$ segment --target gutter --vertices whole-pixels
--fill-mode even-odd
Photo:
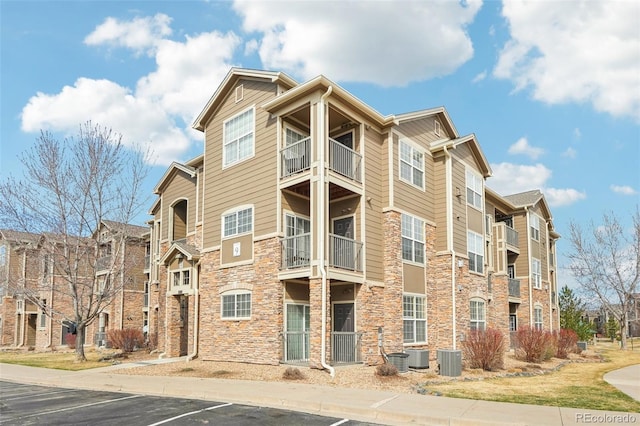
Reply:
[[[457,332],[456,321],[456,273],[455,269],[456,255],[453,243],[453,213],[452,198],[453,194],[452,185],[452,171],[451,156],[446,145],[442,147],[446,158],[446,207],[447,239],[447,248],[451,255],[451,286],[452,308],[452,349],[456,351],[456,336]]]
[[[192,360],[197,357],[198,353],[199,327],[199,323],[198,319],[199,315],[199,302],[200,304],[199,295],[199,273],[200,261],[198,261],[195,266],[196,266],[195,270],[196,272],[194,294],[194,304],[195,302],[194,311],[194,333],[193,352],[187,356],[187,362]]]
[[[532,264],[531,247],[530,224],[530,214],[528,205],[523,207],[526,213],[526,218],[527,230],[526,228],[527,244],[528,279],[529,301],[529,313],[530,319],[529,326],[533,327],[534,323],[533,312],[533,303],[534,305],[532,287],[533,287],[532,276],[532,270],[531,272]]]
[[[326,205],[325,192],[325,105],[327,97],[332,93],[333,87],[329,86],[325,94],[321,96],[318,115],[321,119],[319,125],[319,140],[321,143],[321,148],[319,151],[319,159],[320,169],[318,198],[320,199],[319,230],[319,240],[318,247],[320,248],[319,257],[319,267],[322,279],[321,292],[322,290],[321,305],[322,310],[321,317],[321,366],[329,371],[331,377],[335,377],[335,369],[326,363],[326,328],[327,314],[326,310],[327,298],[327,275],[325,267],[325,234],[326,230],[325,223],[325,211]]]

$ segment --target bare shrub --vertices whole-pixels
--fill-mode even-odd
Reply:
[[[462,344],[462,348],[468,368],[474,369],[477,368],[488,371],[495,371],[504,367],[504,354],[506,347],[506,341],[504,336],[498,329],[488,328],[485,330],[472,330],[467,339]]]
[[[398,370],[396,366],[392,364],[388,363],[387,363],[379,365],[376,369],[376,374],[379,376],[394,376],[398,375]]]
[[[528,362],[539,362],[550,359],[556,352],[556,346],[553,334],[547,331],[537,329],[527,326],[523,326],[516,331],[516,349],[515,353],[517,358]]]
[[[71,333],[67,333],[65,336],[65,342],[70,349],[75,349],[76,345],[76,335]]]
[[[557,348],[555,357],[564,359],[568,358],[568,354],[571,353],[576,352],[578,349],[577,345],[578,337],[577,333],[573,330],[569,329],[562,329],[556,334]]]
[[[107,339],[113,348],[120,349],[126,353],[132,352],[136,349],[142,347],[144,342],[144,335],[140,329],[128,328],[127,329],[117,330],[109,330],[107,333]]]
[[[302,380],[306,378],[306,376],[297,368],[292,367],[288,367],[284,372],[283,375],[283,379],[288,380]]]

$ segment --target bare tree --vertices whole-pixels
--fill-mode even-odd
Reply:
[[[109,304],[123,283],[115,284],[113,280],[105,280],[104,276],[113,276],[122,273],[123,262],[104,262],[102,250],[104,243],[96,229],[106,219],[127,224],[136,217],[145,202],[141,198],[142,184],[148,172],[148,155],[139,149],[130,149],[124,146],[121,135],[109,129],[88,122],[80,125],[78,135],[61,141],[49,132],[42,131],[35,144],[20,157],[25,175],[19,179],[10,177],[0,183],[0,223],[2,227],[41,234],[37,247],[28,248],[40,255],[39,263],[43,266],[36,285],[25,285],[25,281],[8,283],[15,288],[9,290],[34,304],[42,311],[61,324],[74,324],[77,334],[76,361],[86,361],[83,344],[86,329]],[[46,302],[47,293],[59,301],[55,306]],[[114,260],[119,253],[110,253]]]
[[[626,348],[627,323],[629,313],[633,305],[633,294],[638,291],[640,256],[640,214],[637,208],[632,217],[632,230],[627,229],[613,213],[605,213],[602,218],[602,225],[596,226],[592,221],[585,230],[573,221],[570,225],[570,238],[571,250],[569,254],[570,263],[569,268],[585,294],[597,300],[617,321],[621,336],[621,349]]]

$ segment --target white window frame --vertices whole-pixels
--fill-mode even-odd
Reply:
[[[252,292],[247,290],[238,290],[227,292],[221,295],[220,302],[220,316],[222,320],[247,320],[251,319],[252,305]],[[225,300],[229,300],[232,297],[233,309],[233,315],[225,315]],[[243,296],[242,299],[246,299],[248,295],[248,313],[244,312],[239,313],[240,309],[240,303],[246,303],[246,300],[242,301],[239,301],[239,296]],[[247,311],[245,309],[241,311]]]
[[[531,272],[533,287],[537,289],[542,289],[542,278],[541,261],[536,258],[532,258],[531,268]]]
[[[399,160],[399,179],[402,181],[422,190],[425,190],[425,156],[424,152],[405,140],[400,139],[398,156]],[[409,158],[403,158],[403,147],[409,148]],[[408,169],[410,176],[407,177],[403,176],[403,166]],[[416,174],[421,173],[420,184],[416,184]],[[417,155],[420,159],[415,162],[416,158],[413,158]]]
[[[473,231],[467,230],[467,245],[469,261],[469,271],[478,273],[483,275],[484,271],[484,256],[485,258],[484,245],[485,241],[483,236]]]
[[[467,168],[466,171],[466,197],[468,205],[481,211],[483,211],[483,204],[484,200],[483,191],[484,193],[483,186],[484,184],[481,176],[471,169]]]
[[[255,106],[252,106],[224,121],[223,126],[223,144],[222,149],[223,153],[223,168],[231,166],[239,163],[253,157],[255,154]],[[229,131],[228,126],[235,120],[240,120],[240,117],[251,112],[251,123],[245,131],[236,135],[233,139],[229,139]],[[249,137],[251,146],[249,151],[241,156],[241,139],[251,136]],[[237,143],[236,152],[236,156],[233,160],[227,159],[227,146],[232,144]]]
[[[223,213],[221,221],[223,239],[235,237],[241,235],[253,233],[253,223],[254,219],[253,206],[241,206],[231,210],[227,211]],[[250,215],[250,220],[247,228],[246,220],[243,224],[242,230],[239,224],[240,215],[248,211]],[[227,218],[230,218],[234,216],[235,224],[232,229],[227,230]]]
[[[436,136],[440,136],[441,134],[441,124],[438,120],[434,120],[434,133]]]
[[[535,241],[540,241],[540,217],[534,214],[531,214],[530,221],[530,228],[531,238]]]
[[[402,309],[403,315],[403,344],[414,344],[427,343],[428,336],[426,310],[426,296],[422,294],[403,293],[403,305]],[[405,325],[410,323],[412,326],[412,335],[409,340],[405,334]],[[417,325],[419,323],[423,324],[424,336],[418,336]]]
[[[402,244],[401,249],[402,253],[402,257],[404,261],[412,262],[418,264],[425,264],[425,240],[424,221],[417,217],[402,212],[401,219],[401,228]],[[405,241],[411,244],[410,257],[405,257]],[[421,259],[417,255],[418,251],[417,248],[421,248]]]
[[[540,305],[536,305],[535,307],[534,305],[534,328],[537,330],[543,330],[543,310],[541,306]]]
[[[486,303],[484,299],[475,298],[470,300],[470,330],[486,330]]]

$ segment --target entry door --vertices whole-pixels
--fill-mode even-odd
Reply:
[[[285,350],[285,361],[308,361],[309,353],[310,309],[308,305],[296,304],[286,304],[286,311]]]
[[[333,316],[332,361],[335,363],[351,363],[356,362],[357,338],[355,331],[354,303],[335,303],[333,306]]]
[[[180,319],[181,323],[180,336],[180,356],[188,355],[188,342],[189,332],[188,309],[188,300],[187,296],[181,296],[179,301],[180,305]]]
[[[332,249],[333,259],[332,266],[351,270],[355,270],[355,251],[353,242],[354,238],[354,220],[353,216],[333,220],[333,234],[343,238],[334,238],[333,251]]]
[[[35,346],[36,342],[36,332],[37,318],[37,314],[28,314],[28,322],[26,342],[26,346]]]
[[[349,149],[350,150],[341,149],[341,146],[334,147],[332,157],[332,168],[333,170],[350,178],[353,178],[354,166],[354,159],[351,150],[353,150],[353,131],[345,134],[332,138],[341,145]]]

